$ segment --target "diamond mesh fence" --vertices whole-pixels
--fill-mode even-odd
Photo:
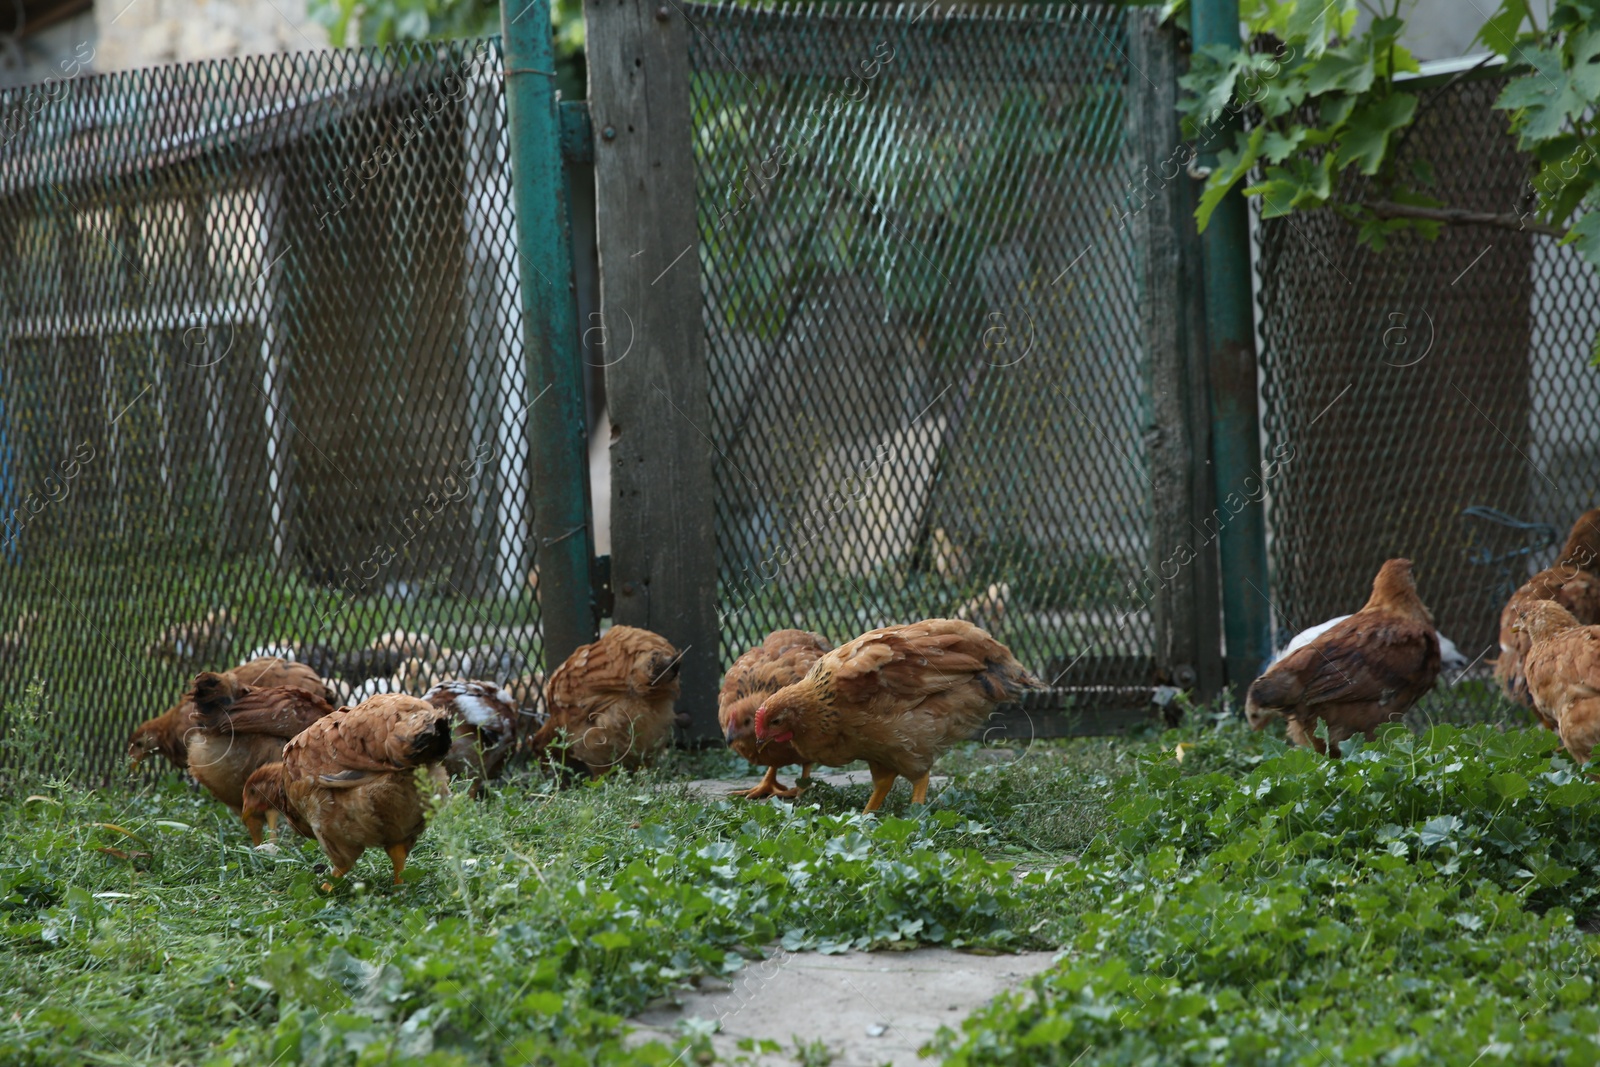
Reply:
[[[1498,696],[1489,670],[1497,652],[1499,611],[1512,591],[1533,572],[1551,564],[1575,517],[1600,500],[1600,376],[1586,358],[1600,326],[1600,277],[1552,237],[1501,229],[1450,227],[1435,241],[1402,235],[1381,253],[1356,245],[1354,228],[1329,210],[1263,222],[1258,226],[1258,299],[1266,448],[1293,447],[1268,509],[1275,623],[1281,644],[1292,632],[1361,607],[1380,562],[1395,555],[1414,559],[1420,592],[1440,627],[1473,665],[1451,673],[1413,713],[1418,720],[1523,717]],[[1442,87],[1402,149],[1399,166],[1431,160],[1439,199],[1452,206],[1499,214],[1524,208],[1532,169],[1507,132],[1506,114],[1492,108],[1503,80],[1483,77]]]
[[[1116,621],[1145,565],[1150,529],[1134,248],[1128,230],[1116,227],[1133,162],[1125,136],[1129,96],[1125,11],[1113,6],[786,5],[689,7],[697,191],[713,416],[723,662],[728,662],[775,627],[803,626],[839,642],[875,626],[929,616],[966,616],[991,630],[1058,691],[1049,703],[1070,707],[1074,690],[1146,706],[1152,671],[1152,624],[1147,614]]]
[[[38,682],[42,712],[80,773],[105,776],[118,766],[132,725],[169,707],[196,670],[226,668],[265,648],[285,646],[350,686],[395,672],[458,672],[509,680],[534,670],[540,656],[526,435],[529,389],[521,338],[505,114],[496,41],[209,61],[0,92],[0,515],[5,520],[0,562],[0,679],[9,702]]]

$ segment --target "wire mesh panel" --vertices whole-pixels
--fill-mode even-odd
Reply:
[[[957,614],[987,626],[1036,671],[1062,688],[1146,687],[1132,699],[1148,701],[1153,636],[1148,614],[1124,614],[1147,553],[1149,524],[1134,250],[1120,218],[1131,168],[1125,132],[1130,76],[1124,15],[1118,7],[834,5],[689,8],[697,185],[714,430],[724,663],[777,627],[804,626],[840,642],[876,625]]]
[[[525,427],[531,398],[520,339],[506,128],[495,41],[390,50],[306,53],[143,70],[0,94],[0,263],[0,512],[5,526],[0,568],[0,669],[9,701],[37,680],[49,718],[83,754],[79,770],[110,771],[135,723],[168,707],[197,669],[229,667],[265,647],[299,645],[299,656],[353,686],[394,672],[464,671],[508,680],[533,669],[540,655]],[[366,656],[360,651],[397,628],[413,634]]]
[[[1475,665],[1458,684],[1438,688],[1418,713],[1459,717],[1503,714],[1486,676],[1497,651],[1499,609],[1531,572],[1550,564],[1575,517],[1600,499],[1600,376],[1586,358],[1600,325],[1600,282],[1592,269],[1549,237],[1501,229],[1450,227],[1435,241],[1401,235],[1380,253],[1356,245],[1354,228],[1330,211],[1266,221],[1258,226],[1258,293],[1266,447],[1293,449],[1268,507],[1274,606],[1280,643],[1296,630],[1359,609],[1382,560],[1403,555],[1416,561],[1419,588],[1439,627]],[[1506,114],[1491,108],[1503,81],[1490,78],[1443,86],[1404,144],[1399,166],[1431,160],[1437,198],[1454,207],[1497,214],[1521,209],[1533,169],[1507,132]]]

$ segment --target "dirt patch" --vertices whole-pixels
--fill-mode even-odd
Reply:
[[[707,800],[725,799],[733,792],[751,789],[760,782],[761,778],[704,779],[687,782],[687,788],[694,794]],[[871,774],[865,770],[812,774],[812,782],[825,783],[836,788],[871,785]],[[949,780],[946,776],[936,775],[930,777],[930,801]],[[786,768],[788,774],[780,773],[779,777],[784,786],[791,787],[797,783],[799,768]],[[910,782],[896,781],[896,791],[910,791]]]
[[[987,956],[928,947],[910,952],[849,953],[837,955],[777,952],[767,960],[750,965],[728,985],[707,982],[702,989],[681,995],[679,1007],[649,1011],[635,1019],[637,1041],[658,1038],[669,1043],[678,1038],[680,1020],[717,1021],[721,1029],[712,1039],[719,1056],[732,1060],[742,1056],[760,1067],[793,1067],[795,1041],[808,1045],[821,1040],[832,1055],[835,1067],[908,1066],[921,1063],[916,1052],[942,1025],[956,1029],[964,1018],[999,994],[1049,967],[1055,954],[1042,952]],[[745,1038],[779,1042],[784,1052],[765,1055],[741,1052],[737,1043]]]

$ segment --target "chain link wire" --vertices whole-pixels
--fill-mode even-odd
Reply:
[[[1128,612],[1129,589],[1144,572],[1150,526],[1134,250],[1128,228],[1117,225],[1133,166],[1125,119],[1130,82],[1125,14],[1113,5],[965,7],[916,3],[690,7],[691,91],[713,419],[723,658],[728,662],[775,627],[803,626],[840,642],[879,624],[958,614],[990,629],[1046,680],[1108,700],[1148,703],[1154,637],[1148,612]]]
[[[540,658],[526,420],[531,396],[522,345],[506,122],[497,40],[234,59],[93,76],[0,94],[0,520],[0,681],[10,701],[40,679],[44,709],[79,775],[104,778],[118,768],[131,726],[166,709],[197,670],[228,668],[258,651],[292,644],[353,685],[374,667],[356,653],[390,630],[412,631],[451,651],[475,650],[475,674],[525,674]]]
[[[1442,633],[1455,641],[1471,668],[1445,672],[1440,684],[1412,713],[1415,721],[1524,718],[1499,698],[1489,671],[1497,654],[1499,612],[1517,585],[1553,561],[1576,516],[1597,503],[1600,475],[1600,376],[1586,358],[1600,327],[1600,280],[1590,266],[1551,237],[1510,230],[1453,225],[1435,240],[1400,234],[1380,253],[1356,244],[1356,227],[1327,210],[1264,221],[1258,226],[1258,312],[1265,447],[1292,447],[1294,456],[1274,485],[1268,513],[1275,622],[1280,645],[1296,631],[1359,608],[1383,559],[1402,555],[1415,561],[1419,590]],[[1432,178],[1432,195],[1456,208],[1501,214],[1526,207],[1532,168],[1507,131],[1507,113],[1492,109],[1504,79],[1486,76],[1443,86],[1405,141],[1397,165]]]

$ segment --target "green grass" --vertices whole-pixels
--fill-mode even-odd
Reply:
[[[1064,802],[1076,812],[1051,821],[1051,840],[1086,842],[1096,827],[1101,801],[1080,792],[1057,792],[1034,767],[980,768],[964,778],[960,804],[883,820],[858,815],[866,790],[818,788],[807,807],[700,801],[680,783],[684,777],[738,770],[720,754],[678,754],[652,774],[562,790],[524,771],[478,802],[452,797],[423,836],[401,888],[389,887],[387,859],[374,850],[331,895],[319,891],[321,854],[290,836],[277,856],[256,852],[227,810],[170,777],[135,793],[32,782],[0,806],[0,972],[11,1007],[0,1019],[0,1063],[302,1063],[439,1062],[667,1063],[679,1049],[622,1049],[620,1020],[698,975],[726,975],[775,947],[832,951],[914,942],[1001,949],[1049,944],[1044,917],[1018,896],[1009,856],[1041,843],[994,828],[1023,820],[1018,804]],[[1056,768],[1070,764],[1076,745],[1050,750]],[[989,826],[970,819],[965,808],[994,814]],[[890,810],[911,808],[902,787]]]
[[[688,1031],[670,1045],[625,1045],[625,1018],[702,976],[726,976],[771,952],[939,944],[983,950],[1065,949],[1062,962],[1019,995],[999,998],[929,1050],[956,1063],[1340,1063],[1597,1062],[1599,954],[1578,923],[1592,921],[1600,895],[1599,786],[1575,775],[1548,732],[1480,726],[1390,733],[1339,764],[1195,711],[1180,732],[1035,744],[1008,754],[973,744],[948,754],[937,769],[952,779],[926,811],[897,788],[882,819],[858,815],[867,787],[817,787],[798,805],[700,800],[683,783],[748,770],[725,752],[674,753],[652,772],[564,790],[523,769],[480,801],[447,800],[417,848],[403,886],[389,887],[387,858],[374,850],[333,893],[321,892],[320,853],[289,836],[278,854],[256,852],[228,812],[171,776],[140,789],[84,790],[37,772],[12,781],[0,815],[0,1064],[613,1064],[711,1061],[706,1035]],[[821,1062],[814,1035],[773,1034],[791,1056]]]
[[[1337,762],[1265,741],[1255,753],[1230,730],[1176,734],[1194,743],[1180,763],[1175,751],[1146,750],[1136,771],[1117,782],[1107,830],[1081,860],[1039,876],[1081,902],[1065,929],[1065,958],[1025,990],[1006,995],[934,1043],[947,1062],[959,1064],[1068,1063],[1279,1064],[1600,1063],[1600,947],[1590,932],[1600,894],[1600,784],[1578,774],[1549,731],[1445,726],[1418,735],[1390,726],[1378,743]]]

